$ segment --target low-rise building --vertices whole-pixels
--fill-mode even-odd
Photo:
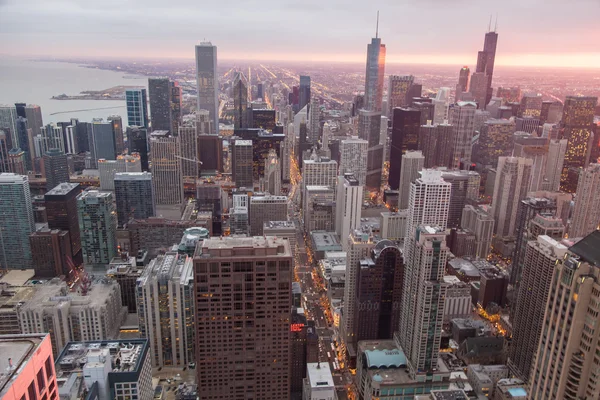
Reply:
[[[492,398],[493,396],[496,383],[501,379],[506,379],[509,375],[509,371],[507,366],[503,365],[488,365],[472,364],[467,367],[467,376],[470,383],[477,394]]]
[[[307,363],[307,376],[304,380],[303,396],[303,400],[337,400],[337,396],[332,374],[328,363]]]

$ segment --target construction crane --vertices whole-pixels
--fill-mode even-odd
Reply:
[[[197,158],[192,159],[184,157],[178,156],[174,156],[177,158],[188,161],[197,163],[201,165],[203,164],[203,162],[196,159]]]

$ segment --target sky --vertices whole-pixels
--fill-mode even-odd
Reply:
[[[364,62],[367,44],[375,34],[376,14],[380,10],[379,35],[387,46],[387,63],[475,64],[477,53],[483,47],[483,37],[488,28],[490,15],[498,19],[497,30],[499,37],[496,65],[552,66],[600,68],[600,25],[599,20],[600,0],[287,0],[0,0],[0,54],[19,56],[146,58],[194,58],[194,44],[207,40],[218,46],[218,59],[348,62]]]

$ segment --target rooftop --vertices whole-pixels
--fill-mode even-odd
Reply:
[[[166,254],[160,255],[151,261],[149,265],[144,269],[142,274],[138,280],[138,285],[144,285],[149,279],[158,278],[162,280],[167,279],[173,281],[181,280],[181,283],[187,283],[193,280],[193,264],[191,258],[184,254],[179,254],[172,252],[167,252]]]
[[[600,266],[600,230],[595,230],[595,231],[586,236],[575,244],[573,246],[569,247],[569,251],[579,256],[583,260],[595,266]]]
[[[469,398],[463,390],[449,389],[450,390],[432,391],[431,394],[432,398],[436,400],[469,400]]]
[[[319,251],[319,248],[333,246],[340,246],[341,251],[341,246],[339,242],[338,238],[335,232],[317,231],[312,231],[311,234],[312,239],[318,249],[314,249]]]
[[[276,229],[281,229],[285,228],[290,229],[295,229],[295,225],[294,221],[268,221],[263,223],[263,228]]]
[[[328,363],[307,363],[307,377],[310,384],[312,388],[326,388],[328,387],[333,389],[335,385],[333,379],[330,368]]]
[[[35,269],[24,269],[20,270],[10,270],[0,277],[0,284],[4,283],[13,286],[21,286],[34,277],[35,273]]]
[[[34,353],[45,337],[50,334],[44,333],[42,334],[0,335],[0,354],[3,354],[0,358],[0,398],[3,398],[6,393],[5,391],[10,385],[10,381],[20,373],[22,366],[26,364]]]
[[[138,180],[151,180],[153,175],[149,172],[122,172],[120,173],[116,173],[114,179],[117,180],[125,181]]]
[[[210,257],[213,250],[240,250],[240,253],[234,252],[230,253],[229,256],[250,256],[255,254],[247,252],[248,249],[277,249],[277,256],[290,256],[291,252],[288,241],[284,239],[271,236],[257,236],[253,237],[213,237],[206,239],[199,243],[196,249],[195,257]],[[269,255],[276,255],[274,254],[266,253]]]

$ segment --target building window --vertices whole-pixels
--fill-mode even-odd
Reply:
[[[37,393],[34,382],[31,382],[28,388],[28,399],[31,400],[38,400]]]
[[[53,376],[53,368],[51,358],[50,356],[46,359],[45,364],[46,376],[50,381],[52,374]]]
[[[45,380],[43,372],[44,372],[42,367],[40,369],[37,374],[37,378],[38,388],[40,392],[45,388]]]

